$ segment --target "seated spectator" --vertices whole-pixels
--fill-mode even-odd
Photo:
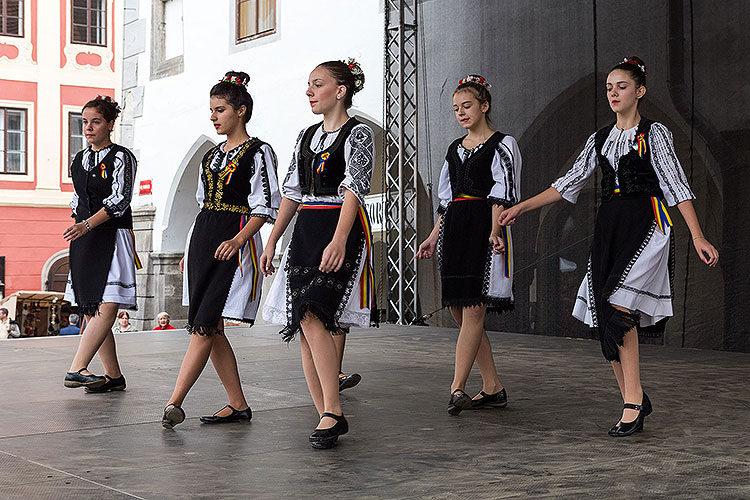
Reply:
[[[176,328],[170,325],[170,315],[166,312],[160,312],[157,316],[157,320],[158,326],[153,329],[156,330],[169,330]]]
[[[68,319],[70,324],[60,330],[60,336],[67,335],[77,335],[80,333],[80,329],[77,325],[79,321],[79,316],[74,313],[70,314]]]
[[[128,332],[137,331],[136,327],[129,322],[130,317],[128,312],[123,310],[119,312],[117,316],[117,320],[112,328],[112,332],[116,334],[119,333],[124,333]]]
[[[9,313],[7,308],[0,308],[0,339],[17,338],[21,336],[20,329],[16,322],[9,318]]]

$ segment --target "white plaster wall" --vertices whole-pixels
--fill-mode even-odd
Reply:
[[[161,251],[162,233],[169,216],[165,210],[174,176],[185,155],[202,134],[220,142],[209,119],[209,89],[229,70],[241,70],[251,75],[249,90],[254,99],[255,106],[248,132],[271,144],[279,157],[279,177],[283,179],[290,161],[294,142],[301,129],[319,120],[310,110],[305,94],[308,74],[318,63],[328,60],[355,57],[361,64],[366,76],[365,89],[354,98],[355,109],[381,121],[383,97],[383,10],[380,0],[277,0],[277,34],[238,45],[234,43],[234,1],[183,2],[184,38],[184,70],[182,74],[150,81],[151,0],[139,0],[140,17],[147,20],[147,50],[138,55],[138,85],[146,87],[142,103],[143,115],[135,119],[134,148],[139,153],[139,179],[152,179],[153,196],[135,198],[134,205],[152,203],[157,209],[153,237],[155,251]]]

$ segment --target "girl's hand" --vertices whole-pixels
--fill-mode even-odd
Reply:
[[[519,205],[515,205],[503,211],[498,219],[498,223],[503,226],[508,226],[514,224],[516,219],[521,213],[520,203]]]
[[[220,244],[215,253],[214,258],[222,261],[226,261],[233,257],[243,245],[234,239],[230,239],[225,241]]]
[[[273,258],[275,253],[275,246],[268,245],[264,250],[262,254],[259,262],[260,270],[265,277],[273,273],[275,269],[272,263]]]
[[[69,227],[64,231],[63,236],[65,240],[71,242],[77,239],[88,232],[88,228],[82,223],[77,223]]]
[[[319,268],[320,271],[325,272],[336,272],[342,267],[345,256],[345,241],[339,241],[334,238],[324,250]]]
[[[495,234],[491,234],[489,237],[489,242],[493,245],[493,254],[501,254],[505,252],[505,247],[503,238],[499,235]]]
[[[710,242],[703,237],[700,237],[693,240],[694,246],[701,260],[711,267],[715,267],[718,261],[719,257],[718,251],[715,248]]]
[[[437,244],[437,240],[429,237],[419,246],[416,256],[419,259],[428,259],[432,257],[435,252]]]
[[[184,257],[180,259],[179,265],[179,269],[181,273],[184,273]]]

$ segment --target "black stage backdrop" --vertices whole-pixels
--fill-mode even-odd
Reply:
[[[750,351],[750,287],[748,283],[750,223],[744,216],[750,195],[750,86],[746,85],[750,58],[749,2],[742,0],[585,1],[513,0],[424,0],[419,3],[419,169],[424,188],[420,213],[420,237],[428,235],[437,202],[437,183],[448,143],[462,133],[452,113],[451,97],[458,80],[470,72],[484,75],[493,85],[493,119],[498,129],[517,138],[523,155],[522,198],[538,193],[570,167],[590,133],[614,121],[604,91],[607,71],[626,56],[637,55],[647,63],[648,92],[641,109],[643,115],[665,124],[672,131],[677,152],[697,198],[694,204],[707,237],[720,251],[720,267],[711,270],[698,260],[685,224],[676,208],[669,209],[676,228],[676,277],[674,285],[674,317],[669,321],[663,344],[684,347]],[[588,329],[570,315],[578,286],[584,274],[599,194],[599,175],[590,182],[575,206],[564,201],[523,217],[513,228],[516,247],[516,312],[489,318],[487,325],[491,329],[549,335],[589,337]],[[420,268],[420,304],[423,314],[438,308],[439,300],[434,263],[421,263]],[[447,325],[445,312],[437,320]]]

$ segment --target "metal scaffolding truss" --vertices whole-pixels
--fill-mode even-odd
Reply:
[[[417,248],[417,195],[418,191],[417,144],[417,0],[385,0],[385,90],[384,114],[385,134],[384,146],[386,205],[385,229],[386,233],[386,255],[387,297],[386,320],[400,324],[408,324],[416,318],[418,313],[416,252]]]

